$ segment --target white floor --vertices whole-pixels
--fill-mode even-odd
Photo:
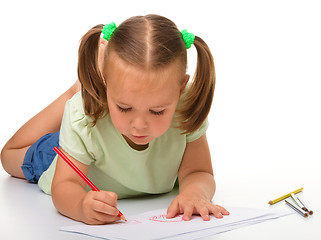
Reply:
[[[76,222],[61,215],[57,212],[53,205],[50,197],[41,192],[37,185],[28,183],[23,180],[10,177],[5,174],[1,168],[0,173],[0,222],[1,226],[0,239],[46,239],[50,240],[63,239],[95,239],[88,236],[63,232],[59,231],[59,227],[63,226],[74,225]],[[266,222],[234,230],[207,238],[207,240],[213,239],[217,240],[242,239],[252,240],[289,239],[299,240],[300,239],[310,240],[319,239],[321,236],[320,226],[321,222],[321,206],[320,201],[321,195],[321,191],[313,186],[318,186],[315,181],[320,183],[321,179],[320,174],[310,178],[306,175],[305,181],[301,183],[304,188],[303,192],[297,195],[314,211],[314,215],[306,219],[297,214]],[[234,172],[233,177],[240,180],[235,182],[218,182],[218,190],[214,199],[215,203],[227,206],[235,206],[252,207],[264,209],[269,208],[267,202],[300,186],[289,183],[289,181],[279,184],[272,180],[264,183],[259,180],[248,182],[242,180],[242,174]],[[133,199],[119,200],[118,206],[125,215],[129,215],[136,214],[156,209],[168,207],[176,192],[163,195]],[[274,209],[288,209],[284,202],[282,202],[270,207]],[[284,178],[289,179],[289,175]]]

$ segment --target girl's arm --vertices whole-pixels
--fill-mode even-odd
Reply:
[[[62,159],[58,156],[56,168],[51,190],[53,202],[56,208],[60,213],[73,219],[79,221],[89,224],[105,224],[119,220],[117,206],[117,196],[114,192],[101,191],[97,192],[93,191],[86,192],[86,184],[82,178]],[[87,176],[88,172],[89,166],[81,163],[73,158],[61,149],[76,166]]]
[[[204,220],[209,220],[209,214],[213,214],[216,218],[222,218],[222,214],[226,215],[230,214],[223,207],[215,205],[211,202],[215,192],[215,181],[213,176],[213,172],[209,148],[205,133],[202,137],[192,142],[187,144],[181,165],[178,172],[179,188],[179,194],[172,202],[167,211],[167,217],[170,218],[174,217],[180,213],[184,213],[183,220],[190,220],[192,214],[200,214]]]

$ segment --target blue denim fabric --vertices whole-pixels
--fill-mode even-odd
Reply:
[[[52,162],[56,155],[56,152],[52,149],[56,146],[60,147],[59,146],[59,137],[60,131],[55,133],[51,133],[47,134],[42,137],[32,145],[30,147],[26,152],[23,164],[21,167],[25,176],[27,180],[33,183],[37,183],[40,177],[44,171],[46,171]]]

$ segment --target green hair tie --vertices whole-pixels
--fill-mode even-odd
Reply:
[[[194,42],[195,36],[194,34],[190,33],[185,29],[181,31],[182,37],[186,47],[186,49],[189,49]]]
[[[105,40],[109,41],[110,38],[114,32],[116,28],[116,24],[113,22],[110,23],[105,25],[102,30],[103,36],[103,37]]]

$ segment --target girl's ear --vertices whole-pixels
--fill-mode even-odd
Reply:
[[[186,74],[185,78],[180,90],[180,94],[182,94],[189,80],[190,76],[191,75]]]
[[[99,69],[102,75],[103,66],[104,62],[104,55],[107,44],[107,41],[105,39],[101,38],[100,39],[100,44],[98,52],[98,63]]]
[[[102,44],[106,46],[107,44],[107,40],[106,40],[102,38],[100,38],[100,44]]]

